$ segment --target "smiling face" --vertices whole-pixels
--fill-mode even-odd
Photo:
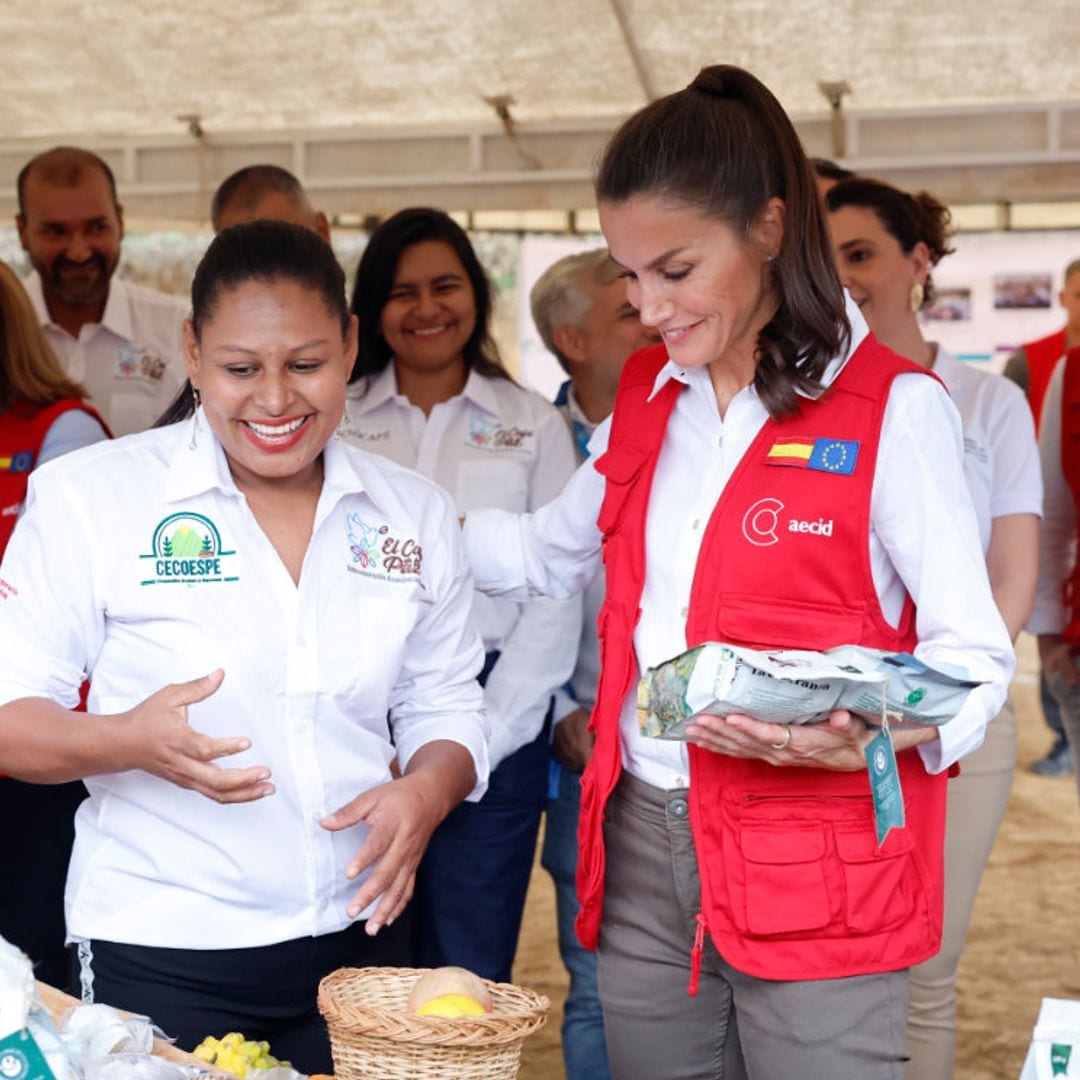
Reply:
[[[60,185],[48,182],[31,172],[26,180],[24,194],[25,213],[17,216],[20,240],[41,280],[46,299],[54,299],[71,307],[103,308],[107,298],[110,279],[118,264],[123,233],[122,217],[105,175],[97,169],[86,169],[75,185]]]
[[[355,317],[343,336],[340,322],[318,292],[286,278],[269,282],[251,281],[221,292],[210,318],[203,323],[198,341],[189,323],[185,325],[185,350],[191,383],[200,391],[205,417],[224,450],[237,486],[244,489],[265,480],[303,484],[321,477],[321,453],[336,428],[344,407],[346,385],[356,348]]]
[[[776,307],[768,280],[767,259],[779,249],[783,227],[782,205],[773,199],[753,241],[741,238],[727,222],[707,215],[692,207],[667,201],[656,195],[641,194],[616,203],[600,203],[600,220],[612,257],[627,277],[627,300],[640,310],[641,322],[659,333],[673,362],[686,368],[731,361],[744,363],[755,356],[758,336]]]
[[[921,241],[909,253],[905,253],[897,239],[888,231],[875,211],[870,208],[848,205],[828,214],[828,224],[840,280],[862,312],[874,334],[881,340],[887,342],[898,340],[917,320],[911,309],[911,289],[914,284],[925,284],[928,270],[928,249]]]
[[[410,369],[410,374],[431,374],[459,366],[464,373],[464,349],[476,327],[476,305],[474,292],[463,265],[448,243],[429,239],[406,248],[399,258],[389,295],[380,315],[380,330],[397,363]]]

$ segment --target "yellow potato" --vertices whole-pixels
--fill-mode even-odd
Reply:
[[[447,995],[461,995],[472,999],[480,1005],[484,1012],[490,1012],[492,1008],[492,1001],[486,985],[480,977],[461,967],[440,967],[424,973],[415,983],[409,996],[406,1011],[412,1014],[419,1014],[424,1004],[435,998]]]

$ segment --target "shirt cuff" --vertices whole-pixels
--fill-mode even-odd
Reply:
[[[504,595],[523,600],[529,598],[518,515],[492,508],[468,511],[463,528],[463,545],[476,586],[482,592],[492,595]]]
[[[396,737],[396,745],[402,772],[406,771],[412,758],[421,747],[431,742],[442,740],[451,741],[463,746],[471,755],[475,770],[476,782],[464,801],[478,802],[487,790],[490,771],[487,722],[484,713],[478,712],[450,716],[426,718],[423,722],[411,724],[407,733]]]

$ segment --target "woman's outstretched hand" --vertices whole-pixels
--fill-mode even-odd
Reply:
[[[254,801],[273,793],[274,787],[269,783],[270,771],[265,766],[223,768],[215,760],[250,749],[251,741],[244,737],[212,738],[193,729],[188,723],[188,706],[209,698],[221,685],[225,673],[219,669],[209,675],[186,682],[167,685],[118,718],[118,734],[124,745],[123,755],[130,767],[140,769],[220,803],[238,803]]]

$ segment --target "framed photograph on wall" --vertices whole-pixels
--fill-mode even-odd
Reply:
[[[933,302],[923,311],[923,317],[928,321],[952,322],[961,321],[970,321],[972,317],[972,296],[970,287],[950,287],[948,288],[935,288]]]
[[[1043,309],[1051,307],[1053,292],[1052,275],[1048,273],[1032,273],[996,274],[993,278],[994,309]]]

